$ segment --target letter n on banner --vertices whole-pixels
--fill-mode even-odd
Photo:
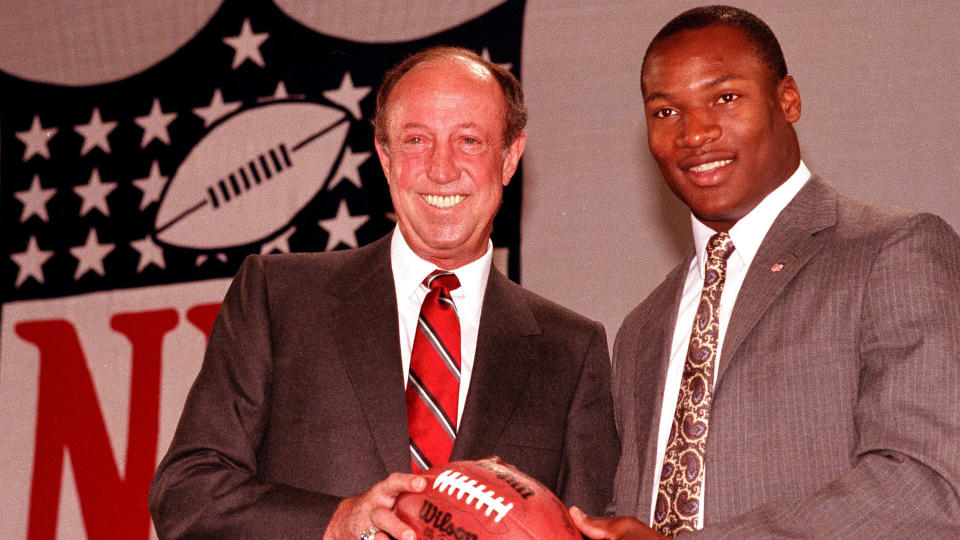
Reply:
[[[148,539],[153,535],[145,500],[158,455],[169,445],[182,401],[199,366],[216,310],[228,280],[217,280],[192,284],[4,304],[2,313],[4,362],[0,367],[0,425],[3,435],[0,452],[6,459],[2,471],[5,504],[0,537],[40,539],[75,537],[76,531],[85,531],[88,538]]]

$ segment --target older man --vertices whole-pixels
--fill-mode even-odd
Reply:
[[[185,537],[358,539],[414,536],[390,510],[399,492],[423,490],[425,481],[411,473],[451,460],[498,455],[554,489],[564,501],[600,511],[609,500],[619,443],[613,423],[605,334],[601,326],[520,288],[491,266],[490,228],[523,151],[525,114],[519,82],[508,72],[465,49],[435,48],[413,56],[388,73],[377,97],[376,146],[398,217],[393,235],[360,249],[332,253],[252,256],[245,262],[224,301],[199,375],[189,396],[171,448],[160,465],[151,490],[151,511],[161,538]]]
[[[589,538],[640,538],[689,535],[707,538],[960,538],[960,267],[960,240],[950,226],[935,216],[879,209],[842,197],[804,166],[793,125],[801,116],[800,94],[771,29],[751,13],[723,5],[686,11],[666,25],[648,46],[641,75],[649,147],[670,189],[690,208],[695,249],[624,322],[614,349],[614,398],[624,449],[616,477],[613,510],[633,517],[589,519],[572,512]]]

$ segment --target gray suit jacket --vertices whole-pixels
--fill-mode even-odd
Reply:
[[[841,197],[817,177],[805,186],[779,216],[765,238],[747,274],[726,331],[715,385],[706,455],[705,528],[696,535],[714,538],[801,537],[848,538],[960,537],[960,277],[960,241],[949,225],[934,216],[881,211]],[[649,521],[658,428],[663,389],[679,302],[689,257],[625,320],[615,343],[613,387],[617,422],[623,445],[611,511]],[[783,263],[782,271],[770,271],[774,263]]]
[[[361,494],[393,471],[410,472],[404,387],[399,348],[397,307],[391,269],[388,237],[368,246],[350,251],[248,257],[233,283],[216,321],[201,371],[188,397],[175,437],[155,476],[150,495],[151,510],[160,538],[320,538],[340,498]],[[451,460],[500,456],[556,491],[564,501],[601,511],[610,499],[619,445],[614,425],[609,385],[609,363],[603,326],[526,291],[492,268],[482,309],[474,371]]]

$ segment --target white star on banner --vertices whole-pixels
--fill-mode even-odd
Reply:
[[[83,246],[69,248],[70,253],[78,260],[78,265],[74,275],[75,281],[88,272],[93,271],[104,277],[105,271],[103,265],[103,259],[114,249],[115,245],[109,243],[105,244],[101,244],[95,229],[91,228],[88,235],[86,242]]]
[[[145,178],[134,179],[133,183],[143,194],[141,200],[139,209],[142,211],[153,202],[158,201],[161,195],[168,178],[160,174],[158,162],[154,160],[151,166],[149,176]]]
[[[348,180],[358,188],[362,189],[362,184],[360,174],[358,168],[371,156],[372,152],[353,153],[351,148],[348,145],[345,150],[339,166],[334,178],[327,189],[331,190],[340,184],[344,178]]]
[[[229,260],[226,254],[222,252],[219,252],[214,255],[213,259],[211,259],[209,255],[205,254],[198,255],[195,261],[195,265],[198,267],[212,260],[216,260],[222,263],[225,263]]]
[[[279,81],[275,91],[272,97],[278,100],[283,99],[287,99],[289,96],[284,81]]]
[[[223,42],[234,48],[235,52],[232,67],[235,71],[247,58],[261,67],[265,67],[265,63],[259,49],[260,45],[269,37],[269,33],[253,33],[249,17],[243,21],[241,30],[239,36],[223,38]]]
[[[162,250],[148,235],[140,240],[131,241],[131,246],[138,251],[140,256],[137,268],[138,273],[142,272],[145,268],[151,264],[155,265],[161,269],[165,269],[165,258]]]
[[[38,175],[34,175],[30,188],[27,190],[13,193],[15,197],[20,200],[23,205],[23,210],[21,214],[20,222],[23,223],[32,216],[35,215],[45,222],[49,222],[49,217],[46,206],[47,202],[57,193],[55,188],[43,189]]]
[[[350,73],[346,72],[338,89],[325,91],[321,94],[332,102],[342,106],[348,110],[356,119],[360,119],[362,115],[359,103],[364,97],[370,93],[372,87],[354,87]]]
[[[493,62],[491,58],[488,48],[484,47],[482,51],[481,56],[485,61]],[[501,67],[509,71],[512,69],[512,63],[506,62],[508,63],[498,63],[494,62]]]
[[[29,130],[21,132],[16,132],[16,137],[24,143],[25,147],[24,155],[22,159],[25,162],[33,156],[38,154],[47,159],[51,158],[47,144],[49,140],[58,132],[58,128],[46,128],[42,127],[39,116],[35,115]]]
[[[324,251],[329,251],[336,247],[341,242],[350,247],[354,248],[358,247],[358,242],[356,236],[356,231],[365,223],[370,219],[369,216],[352,216],[349,212],[347,204],[345,200],[341,200],[335,217],[330,219],[320,220],[317,222],[329,235],[326,247]]]
[[[243,105],[240,101],[229,102],[225,103],[220,88],[214,90],[212,99],[209,105],[205,107],[194,108],[193,112],[204,120],[204,127],[208,127],[221,118],[233,112]]]
[[[157,139],[170,146],[170,139],[168,129],[169,124],[177,118],[177,113],[163,113],[159,100],[155,97],[150,111],[148,115],[134,118],[134,122],[141,127],[144,131],[141,144],[141,148],[145,148],[153,139]]]
[[[115,121],[105,122],[101,119],[101,115],[98,108],[94,106],[90,121],[86,124],[77,125],[74,127],[75,131],[83,136],[84,140],[80,155],[85,155],[95,147],[99,147],[107,154],[111,153],[108,136],[119,124]]]
[[[104,216],[109,216],[109,209],[107,204],[106,197],[117,187],[116,183],[109,182],[105,183],[101,181],[98,169],[94,168],[87,184],[73,187],[75,193],[82,198],[82,204],[80,212],[80,217],[84,216],[94,208],[98,209]]]
[[[296,227],[290,227],[290,229],[281,234],[272,240],[263,244],[260,251],[261,254],[267,254],[275,252],[284,253],[290,253],[289,239],[296,231]]]
[[[305,100],[306,98],[305,94],[298,94],[290,95],[283,80],[279,81],[275,90],[272,96],[258,98],[257,102],[266,102],[284,100],[292,99]]]
[[[25,252],[11,254],[11,258],[19,267],[18,274],[15,283],[15,287],[20,287],[29,277],[33,277],[40,284],[44,284],[44,277],[42,266],[53,256],[54,252],[50,251],[40,250],[35,237],[31,236],[28,241],[28,244]]]

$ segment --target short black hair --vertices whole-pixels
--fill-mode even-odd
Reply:
[[[696,30],[716,26],[729,26],[739,29],[755,47],[758,55],[769,71],[772,81],[776,84],[788,74],[786,63],[779,42],[770,27],[754,14],[742,9],[724,5],[712,5],[694,8],[681,13],[666,24],[655,36],[646,50],[643,62],[644,67],[653,48],[660,42],[674,35],[687,30]]]

